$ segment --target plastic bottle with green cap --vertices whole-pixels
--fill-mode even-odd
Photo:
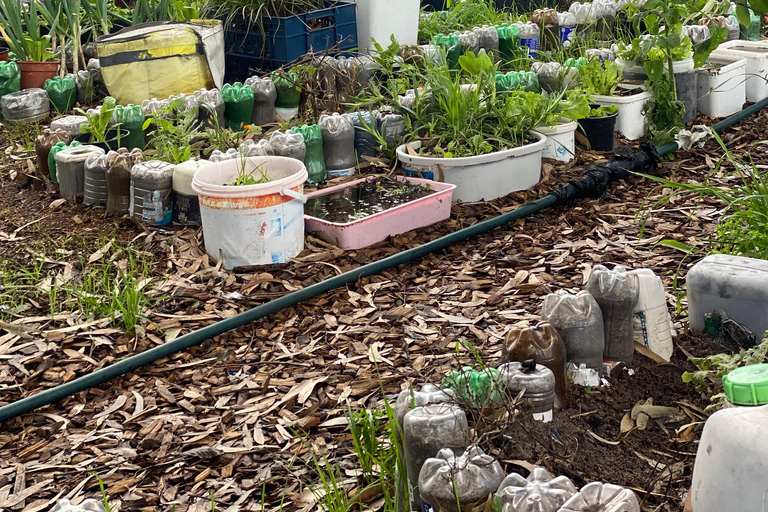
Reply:
[[[253,110],[254,96],[253,90],[250,86],[246,86],[239,82],[232,84],[225,84],[222,88],[221,93],[225,106],[225,110],[224,114],[226,126],[233,130],[238,131],[242,130],[244,125],[250,125],[251,121],[251,115]]]
[[[742,406],[755,406],[768,404],[768,364],[755,364],[737,368],[733,370],[722,378],[724,392],[728,401],[733,405]]]
[[[48,94],[52,106],[59,112],[63,112],[71,110],[75,106],[77,92],[75,82],[71,78],[58,76],[46,80],[43,87]]]
[[[318,124],[308,125],[299,126],[291,129],[294,133],[299,133],[303,135],[306,148],[304,162],[307,168],[308,176],[308,181],[315,183],[320,183],[326,179],[327,172],[324,158],[323,147],[323,137]]]
[[[81,143],[75,140],[68,144],[61,142],[56,143],[51,149],[49,153],[48,160],[48,165],[51,179],[53,182],[57,182],[57,176],[55,155],[62,150],[74,147],[81,146]]]
[[[130,104],[126,106],[116,105],[113,115],[113,118],[116,123],[120,124],[122,128],[129,131],[129,135],[125,147],[129,149],[139,148],[144,151],[145,145],[145,141],[144,137],[143,126],[145,119],[145,115],[141,106]]]
[[[274,72],[272,75],[272,81],[277,91],[277,98],[275,104],[275,113],[285,121],[297,115],[301,96],[300,78],[297,72],[291,70],[287,73],[283,72]]]

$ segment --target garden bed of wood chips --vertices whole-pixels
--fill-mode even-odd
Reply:
[[[210,510],[209,488],[214,490],[217,510],[290,510],[315,510],[309,447],[346,469],[345,484],[355,493],[354,454],[344,412],[348,400],[353,409],[381,404],[381,386],[390,398],[410,382],[438,382],[442,374],[472,360],[459,341],[465,338],[479,349],[489,365],[498,363],[505,333],[513,323],[537,321],[544,295],[560,288],[579,289],[594,265],[619,263],[631,268],[650,267],[665,279],[671,309],[677,301],[672,282],[683,254],[656,243],[667,238],[702,247],[723,207],[713,200],[686,193],[665,201],[670,191],[647,179],[634,177],[611,186],[607,197],[545,211],[410,263],[323,295],[50,406],[5,423],[0,434],[0,510],[46,511],[57,498],[100,497],[98,475],[104,482],[113,510]],[[345,252],[309,235],[305,251],[292,263],[239,274],[224,272],[203,254],[201,230],[148,229],[88,207],[64,202],[45,191],[24,151],[4,140],[0,185],[0,257],[29,265],[43,258],[49,279],[76,279],[88,259],[124,258],[115,247],[129,245],[153,258],[149,292],[158,297],[136,335],[127,336],[108,320],[82,318],[75,310],[51,317],[47,304],[28,303],[25,309],[4,315],[0,328],[0,406],[52,387],[269,300],[512,209],[581,174],[583,165],[606,157],[586,152],[572,165],[545,163],[542,181],[535,189],[486,203],[455,204],[451,220],[361,250]],[[681,371],[693,369],[685,357],[720,351],[713,341],[680,334],[672,364],[661,364],[637,354],[637,375],[614,381],[609,389],[574,392],[574,403],[550,425],[521,421],[513,443],[488,444],[509,471],[541,463],[581,484],[594,478],[634,488],[648,510],[682,510],[707,400],[680,381]],[[711,141],[704,149],[678,153],[674,161],[663,164],[656,173],[682,181],[703,182],[723,152]],[[723,135],[730,150],[746,149],[752,141],[765,139],[766,115],[758,115]],[[639,428],[622,420],[639,400],[677,408],[675,415]],[[678,333],[686,332],[685,316],[674,314]],[[733,183],[725,165],[714,181]],[[685,261],[679,270],[682,276],[693,260]],[[753,155],[761,164],[762,148]]]

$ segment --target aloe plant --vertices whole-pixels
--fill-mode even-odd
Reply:
[[[0,34],[11,49],[20,60],[43,62],[50,60],[54,57],[54,53],[48,49],[52,43],[50,35],[40,35],[39,4],[37,0],[30,3],[29,10],[26,10],[19,0],[0,0]],[[23,28],[26,23],[26,33]]]

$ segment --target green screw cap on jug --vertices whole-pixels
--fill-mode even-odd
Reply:
[[[222,88],[221,93],[225,106],[224,116],[226,125],[231,129],[237,131],[242,130],[244,125],[250,125],[254,101],[253,90],[250,86],[246,86],[239,82],[233,84],[225,84]]]
[[[447,372],[441,383],[441,387],[452,390],[459,402],[467,402],[479,407],[486,407],[502,399],[502,395],[499,390],[499,373],[497,369],[493,368],[487,368],[477,371],[469,367],[465,367],[461,370],[451,371]]]
[[[130,150],[136,148],[143,150],[145,149],[145,141],[143,127],[145,120],[145,115],[141,106],[130,104],[126,106],[116,105],[113,115],[114,121],[119,124],[122,128],[129,131],[129,135],[125,147]]]
[[[75,82],[71,78],[65,77],[59,77],[57,76],[45,81],[43,88],[48,93],[51,105],[59,112],[63,112],[71,110],[74,106],[76,101],[76,95],[77,91]]]
[[[325,180],[327,175],[327,171],[324,159],[322,134],[318,125],[314,124],[310,126],[306,124],[300,127],[292,128],[292,132],[303,135],[306,148],[306,152],[304,162],[307,168],[308,174],[308,181],[315,183],[319,183]]]
[[[9,62],[0,62],[0,97],[20,90],[20,71],[15,61]],[[2,119],[2,112],[0,112],[0,119]]]
[[[81,146],[81,143],[77,141],[72,141],[69,145],[63,142],[59,142],[52,147],[49,153],[48,158],[48,165],[51,179],[53,182],[57,182],[57,176],[55,155],[62,150],[74,147]]]
[[[725,395],[730,402],[735,405],[755,406],[768,404],[768,364],[755,364],[734,369],[722,378]]]

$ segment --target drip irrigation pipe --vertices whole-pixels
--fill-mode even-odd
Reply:
[[[608,163],[598,166],[590,166],[584,176],[565,185],[548,195],[501,215],[478,223],[421,245],[295,291],[239,314],[181,336],[176,339],[122,360],[74,380],[40,392],[7,405],[0,407],[0,422],[14,418],[38,408],[58,402],[68,397],[133,371],[138,368],[187,349],[222,334],[363,278],[409,262],[545,209],[556,205],[569,203],[580,197],[600,196],[606,184],[622,177],[632,171],[649,170],[659,158],[676,150],[678,143],[671,143],[656,150],[652,145],[644,145],[639,152],[618,156]],[[768,105],[767,98],[712,126],[718,132],[742,120]]]

